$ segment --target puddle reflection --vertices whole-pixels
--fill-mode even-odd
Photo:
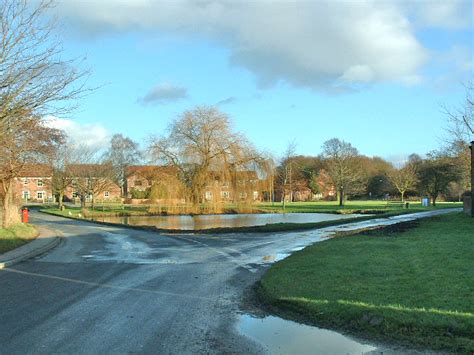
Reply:
[[[371,345],[363,344],[336,332],[315,327],[300,324],[273,316],[269,316],[264,318],[256,318],[249,315],[241,315],[237,326],[240,333],[264,345],[273,354],[365,354],[375,351],[377,348]]]
[[[108,217],[94,217],[92,220],[104,222],[125,224],[128,225],[141,225],[154,226],[165,229],[195,230],[213,228],[261,226],[260,225],[279,223],[311,223],[357,217],[358,215],[345,215],[318,213],[289,213],[287,214],[247,214],[225,215],[203,215],[191,216],[187,215],[179,216],[140,216],[118,217],[106,216]]]

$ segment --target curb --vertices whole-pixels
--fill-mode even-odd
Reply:
[[[36,239],[15,249],[0,255],[0,270],[31,258],[35,257],[48,251],[55,247],[60,243],[62,234],[58,231],[43,227],[38,227],[39,235]]]

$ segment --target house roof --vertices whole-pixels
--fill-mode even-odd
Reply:
[[[50,177],[53,175],[53,171],[52,166],[51,166],[47,164],[25,164],[21,170],[18,175],[20,177]]]
[[[147,165],[133,165],[135,166],[131,166],[127,167],[127,175],[131,176],[132,175],[139,175],[143,176],[156,175],[164,174],[173,175],[177,174],[177,168],[170,166]]]
[[[75,177],[91,177],[107,175],[112,175],[112,166],[109,164],[71,164],[67,166],[67,170],[69,174]]]

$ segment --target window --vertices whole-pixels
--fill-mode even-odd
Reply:
[[[222,191],[221,193],[221,197],[225,199],[229,199],[230,197],[230,192],[228,191]]]
[[[104,198],[109,198],[110,196],[110,195],[109,191],[105,191],[104,194]]]
[[[142,186],[143,183],[142,180],[135,180],[134,185],[137,186]]]
[[[23,182],[25,184],[23,185],[28,185],[29,181],[29,179],[28,178],[24,178]]]
[[[43,180],[39,179],[37,181],[37,186],[39,187],[43,187],[44,185],[44,184]]]
[[[254,191],[253,194],[253,199],[256,200],[259,198],[259,194],[258,191]]]
[[[243,199],[247,198],[247,193],[243,192],[242,192],[240,193],[239,194],[240,198]]]
[[[28,191],[23,191],[22,194],[23,199],[28,200],[30,197],[30,192]]]
[[[212,197],[213,195],[211,191],[206,191],[205,194],[205,199],[208,200],[212,200]]]
[[[41,200],[45,198],[45,192],[43,191],[38,191],[36,195],[38,196],[36,196],[38,200]]]

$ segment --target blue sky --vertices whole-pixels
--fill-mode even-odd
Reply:
[[[95,144],[103,144],[113,133],[122,133],[145,145],[151,133],[164,133],[169,122],[185,110],[197,105],[217,105],[232,117],[236,129],[242,132],[261,149],[279,156],[289,142],[295,140],[299,154],[317,155],[324,140],[336,137],[349,141],[363,154],[380,156],[395,161],[413,152],[423,154],[440,146],[446,124],[440,105],[459,106],[465,94],[461,83],[472,79],[473,55],[472,3],[459,1],[387,2],[257,1],[249,2],[179,0],[175,2],[137,0],[133,1],[79,1],[60,1],[55,10],[60,20],[65,57],[87,56],[86,64],[92,71],[89,84],[100,88],[80,101],[80,108],[62,123],[74,137],[92,136]]]

